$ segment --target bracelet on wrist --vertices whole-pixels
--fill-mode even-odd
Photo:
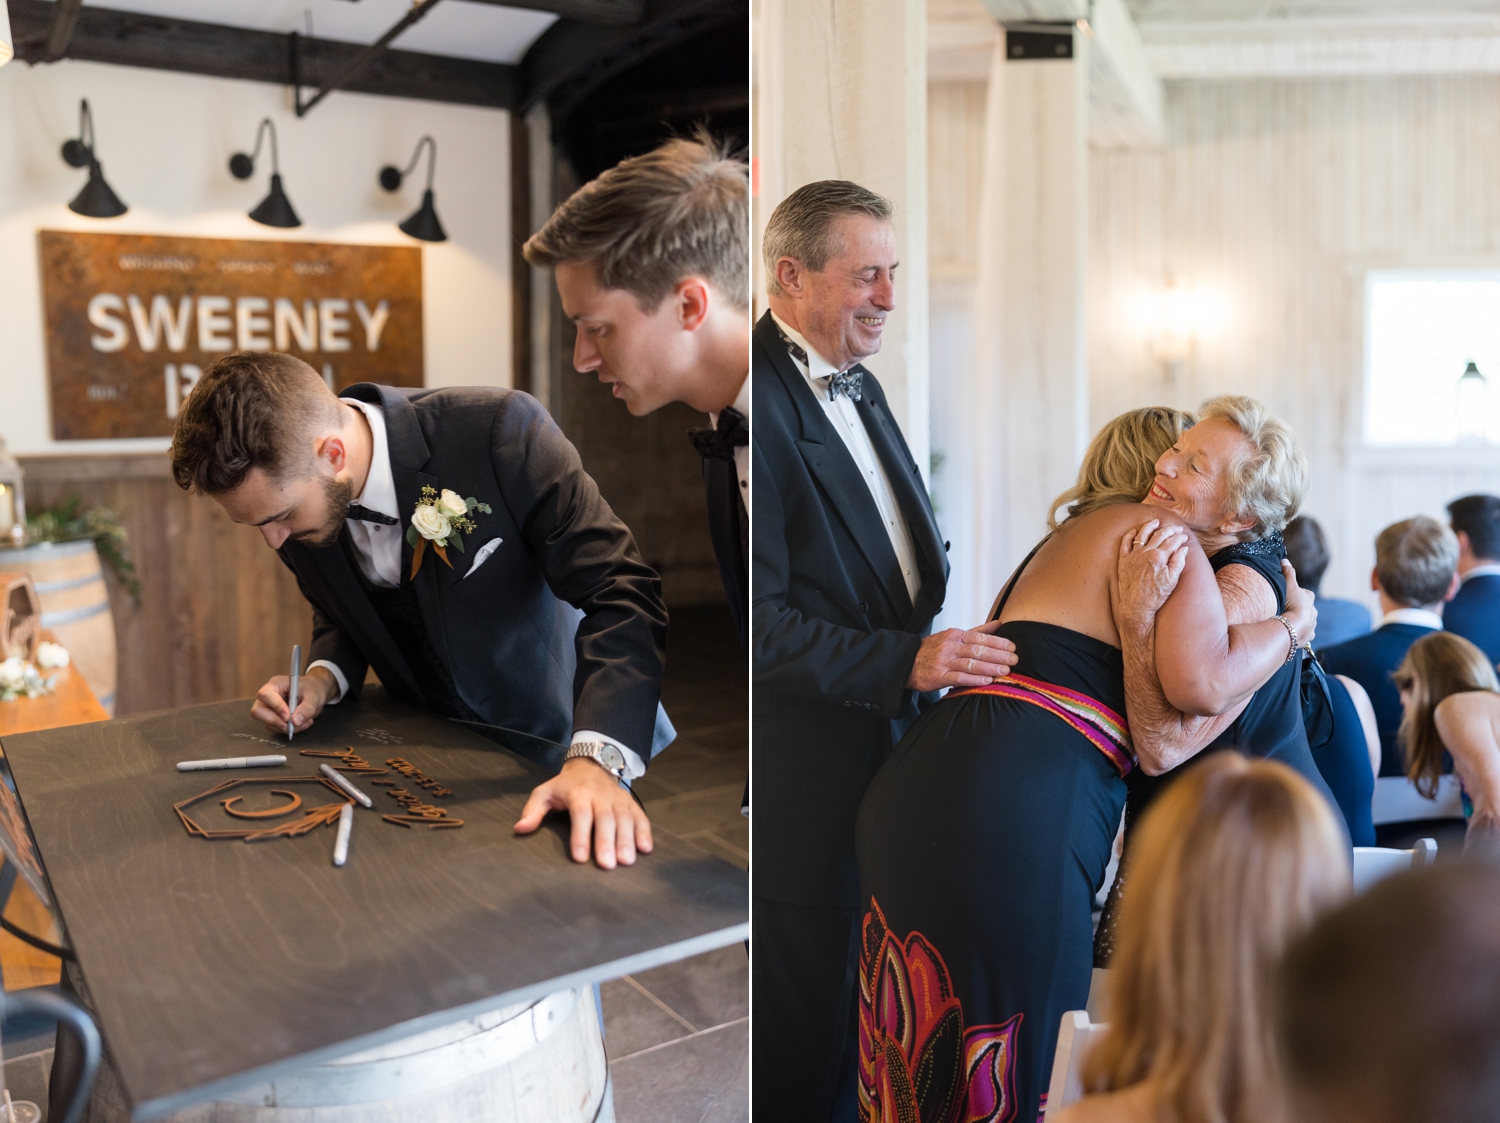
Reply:
[[[1288,632],[1290,641],[1290,648],[1285,663],[1291,663],[1296,656],[1300,647],[1300,641],[1297,631],[1284,615],[1279,615],[1274,618],[1281,622]]]

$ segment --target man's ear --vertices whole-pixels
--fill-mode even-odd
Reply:
[[[776,279],[783,291],[789,295],[801,295],[803,288],[803,266],[801,262],[794,258],[783,256],[775,262],[775,273]]]
[[[348,467],[348,449],[339,432],[331,432],[319,438],[315,447],[315,459],[320,468],[325,465],[336,475]]]
[[[1451,580],[1449,588],[1443,598],[1443,602],[1451,602],[1454,598],[1459,590],[1461,583],[1459,575],[1455,572]]]
[[[1372,591],[1381,592],[1381,587],[1378,576],[1378,569],[1372,568],[1370,579],[1370,587]]]
[[[1466,531],[1459,530],[1455,532],[1461,556],[1467,553],[1472,553],[1471,541],[1469,536]]]
[[[702,278],[690,276],[679,282],[675,287],[674,292],[679,326],[686,331],[696,331],[705,323],[711,310],[712,294],[707,283]]]

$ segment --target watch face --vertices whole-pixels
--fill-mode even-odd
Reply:
[[[599,743],[598,759],[605,767],[614,772],[623,770],[625,763],[623,755],[615,746],[605,743]]]

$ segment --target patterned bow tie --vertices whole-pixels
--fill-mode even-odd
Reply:
[[[719,412],[717,428],[704,427],[688,430],[688,436],[694,447],[705,460],[733,461],[735,448],[748,446],[749,432],[744,417],[730,406]]]
[[[390,526],[398,525],[398,519],[369,509],[356,503],[350,503],[345,514],[347,519],[367,522]]]
[[[860,402],[862,397],[862,378],[863,372],[859,370],[851,370],[827,376],[827,388],[830,401],[836,400],[842,394],[847,395],[852,402]]]

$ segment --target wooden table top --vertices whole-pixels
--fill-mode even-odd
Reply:
[[[56,687],[53,693],[35,698],[22,697],[10,702],[0,702],[0,739],[15,734],[83,723],[109,720],[109,716],[76,668],[70,666],[57,671]]]
[[[558,990],[627,974],[744,939],[748,931],[747,874],[659,829],[654,853],[613,872],[573,863],[566,853],[566,818],[554,815],[534,836],[516,837],[511,829],[539,775],[516,756],[468,730],[384,698],[379,688],[367,688],[361,703],[331,707],[289,747],[249,717],[246,700],[5,737],[3,746],[66,929],[84,975],[111,1055],[141,1120],[166,1113],[239,1087]],[[385,789],[360,776],[354,781],[377,802],[374,811],[356,807],[348,865],[332,867],[333,829],[259,843],[191,837],[172,806],[227,779],[310,775],[324,759],[298,756],[300,749],[338,751],[350,746],[377,768],[398,755],[452,790],[452,796],[429,799],[466,823],[459,829],[407,828],[381,820],[399,809]],[[281,768],[177,773],[176,760],[286,753]],[[282,801],[264,784],[251,786],[242,807],[254,809]],[[216,797],[197,805],[205,821],[221,813]],[[380,777],[421,793],[395,772]]]

